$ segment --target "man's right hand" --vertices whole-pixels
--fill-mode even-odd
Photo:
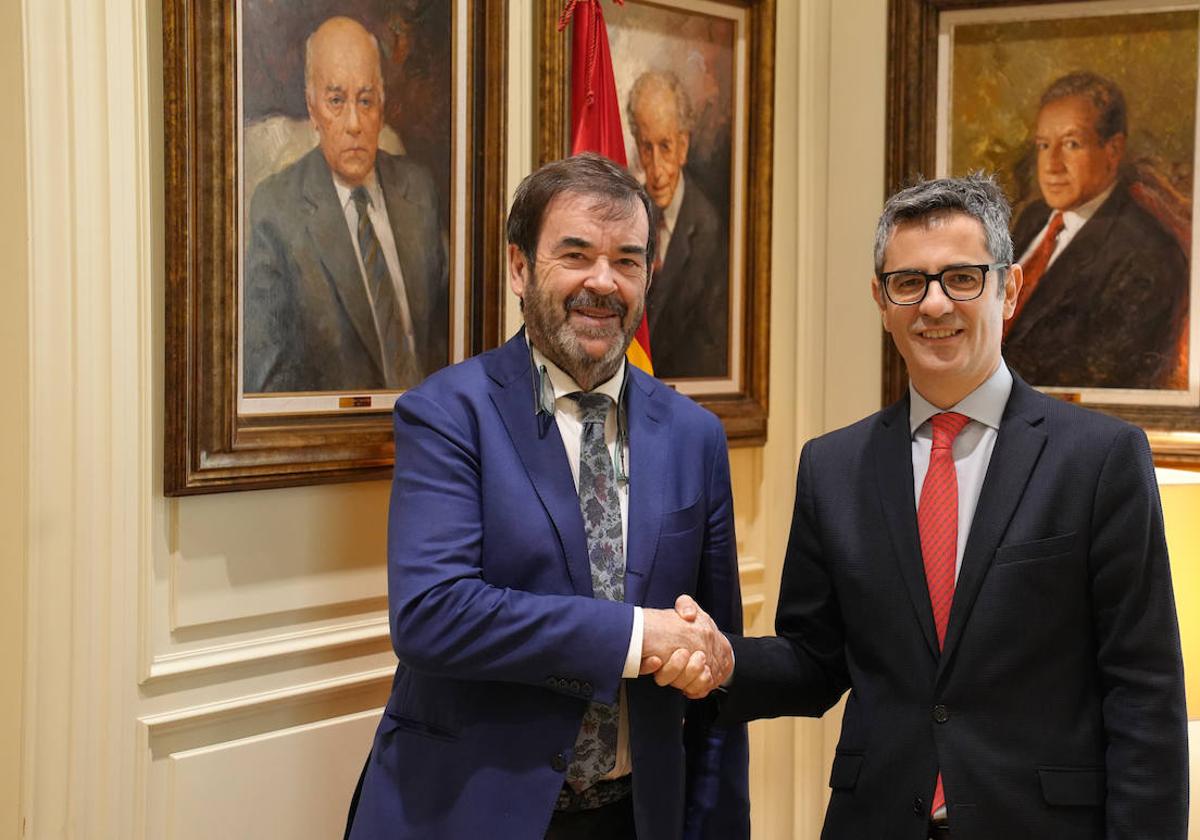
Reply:
[[[727,639],[713,621],[689,596],[680,595],[673,610],[643,609],[644,627],[641,674],[654,673],[657,684],[674,686],[691,699],[701,699],[727,679],[733,667],[732,650]]]

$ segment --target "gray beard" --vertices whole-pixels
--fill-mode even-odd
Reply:
[[[638,307],[627,327],[625,323],[629,309],[614,297],[604,298],[585,291],[568,298],[558,312],[548,304],[535,283],[529,289],[535,293],[526,296],[524,312],[527,333],[531,344],[573,378],[582,389],[589,390],[610,378],[617,372],[641,320],[644,305]],[[579,332],[570,326],[567,313],[574,306],[606,308],[621,315],[617,330],[607,329]],[[614,337],[618,338],[601,357],[596,359],[587,354],[578,340],[580,335],[590,338]]]

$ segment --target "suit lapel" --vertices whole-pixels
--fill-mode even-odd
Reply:
[[[304,194],[311,207],[308,230],[338,299],[352,324],[378,377],[382,382],[383,372],[380,366],[381,350],[370,305],[350,238],[350,232],[328,169],[318,149],[310,153],[303,186]]]
[[[1042,277],[1005,341],[1018,341],[1048,316],[1061,312],[1064,305],[1074,305],[1088,294],[1092,285],[1091,264],[1105,249],[1113,234],[1111,230],[1129,196],[1120,181],[1111,195],[1082,227]]]
[[[389,220],[404,281],[405,292],[415,329],[429,317],[429,302],[426,296],[426,283],[423,282],[421,267],[417,261],[419,255],[440,244],[420,241],[423,233],[427,226],[425,220],[430,210],[417,205],[408,199],[408,181],[406,171],[381,152],[379,164],[380,170],[380,185],[383,190]],[[390,176],[382,177],[385,167]]]
[[[667,253],[663,266],[662,273],[669,277],[682,277],[684,267],[689,259],[691,251],[691,239],[695,231],[696,223],[692,209],[693,204],[687,201],[687,195],[685,186],[684,198],[681,202],[680,212],[676,219],[676,224],[669,241]]]
[[[955,589],[944,648],[939,668],[939,680],[943,678],[999,545],[1018,504],[1046,441],[1046,435],[1041,425],[1045,412],[1039,403],[1042,398],[1014,374],[1013,388],[1000,427],[979,498]]]
[[[913,482],[911,434],[909,427],[909,400],[908,396],[883,411],[872,436],[871,445],[876,472],[876,482],[895,558],[914,611],[914,618],[920,626],[932,656],[938,657],[938,646],[920,547]]]
[[[527,474],[557,533],[575,593],[589,597],[593,595],[590,564],[584,526],[577,492],[554,416],[538,415],[535,410],[529,352],[522,331],[505,345],[491,360],[489,375],[501,386],[491,394],[497,409]]]
[[[626,552],[625,603],[642,604],[654,563],[661,526],[663,501],[669,454],[669,422],[668,409],[661,397],[657,396],[652,382],[637,375],[632,368],[627,366],[625,396],[630,455],[628,519],[628,534]]]

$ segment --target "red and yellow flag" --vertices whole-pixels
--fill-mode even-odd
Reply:
[[[573,22],[571,103],[572,107],[572,154],[590,151],[606,156],[623,167],[627,166],[619,103],[617,97],[607,31],[602,12],[600,0],[569,0],[565,3],[558,27],[560,32]],[[647,373],[653,374],[647,323],[644,316],[626,353],[630,362]],[[624,0],[613,0],[620,6]]]

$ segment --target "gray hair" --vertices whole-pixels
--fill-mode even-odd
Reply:
[[[321,22],[307,37],[305,43],[304,79],[306,97],[312,92],[313,84],[312,55],[314,38],[322,26],[333,18]],[[379,81],[379,97],[381,104],[385,98],[382,69],[382,50],[378,38],[368,30],[367,32],[375,49],[375,57],[376,71]],[[348,19],[353,21],[353,17]]]
[[[636,106],[647,89],[657,85],[667,88],[672,94],[676,105],[676,115],[679,131],[688,133],[694,128],[694,115],[690,99],[677,76],[672,72],[648,71],[641,74],[635,81],[627,97],[626,116],[628,124],[635,139],[639,138],[638,124],[635,118]]]
[[[1039,109],[1050,103],[1069,97],[1082,97],[1094,106],[1098,114],[1095,128],[1101,140],[1106,141],[1115,135],[1127,133],[1127,111],[1125,99],[1119,86],[1110,79],[1089,71],[1075,71],[1056,80],[1048,87],[1041,97]]]
[[[893,194],[886,202],[876,228],[874,247],[874,261],[876,274],[882,273],[888,243],[898,225],[961,213],[977,220],[983,227],[986,245],[992,259],[998,262],[1011,263],[1013,259],[1013,246],[1009,228],[1012,208],[992,175],[977,171],[964,177],[920,181]]]

